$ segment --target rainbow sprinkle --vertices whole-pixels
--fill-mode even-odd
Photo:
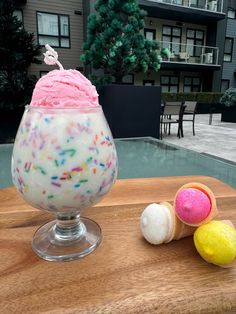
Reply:
[[[59,196],[63,195],[65,202],[61,208],[75,208],[75,206],[89,206],[95,202],[97,198],[104,194],[108,191],[115,179],[116,173],[116,153],[112,137],[101,129],[94,131],[100,123],[97,115],[85,116],[81,123],[75,122],[74,117],[67,116],[62,122],[60,126],[55,114],[51,115],[47,113],[46,115],[41,112],[38,112],[33,115],[23,119],[15,143],[18,150],[17,160],[13,170],[14,177],[14,181],[20,192],[33,196],[37,191],[41,198],[37,203],[42,208],[55,211],[58,211]],[[61,129],[58,135],[56,130],[59,128]]]

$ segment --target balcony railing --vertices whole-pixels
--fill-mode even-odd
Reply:
[[[169,4],[180,6],[204,10],[213,12],[222,13],[223,11],[223,0],[149,0],[155,2],[159,2]]]
[[[168,48],[170,52],[170,56],[166,57],[163,57],[163,61],[171,62],[176,63],[195,64],[208,65],[218,65],[219,52],[219,48],[217,47],[205,46],[186,44],[181,44],[173,42],[167,42],[163,41],[161,42],[160,43],[160,49],[167,48]]]

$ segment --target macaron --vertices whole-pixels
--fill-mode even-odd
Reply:
[[[213,220],[205,224],[200,226],[194,233],[194,243],[197,250],[203,259],[209,263],[224,267],[228,267],[232,265],[236,258],[236,231],[233,226],[228,224],[224,221],[219,221]]]
[[[212,191],[206,186],[202,184],[198,183],[190,183],[181,187],[177,192],[175,196],[174,205],[175,211],[177,216],[182,222],[191,226],[198,226],[209,221],[216,216],[217,212],[216,201],[215,197]]]

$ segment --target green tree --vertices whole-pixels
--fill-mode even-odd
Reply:
[[[41,53],[40,47],[34,44],[34,34],[26,31],[23,26],[22,22],[17,19],[14,15],[14,2],[11,0],[5,0],[0,2],[0,108],[10,109],[27,104],[30,100],[36,79],[34,76],[29,76],[27,70],[31,63],[41,63],[37,58]]]
[[[155,41],[145,39],[141,31],[143,30],[145,24],[144,19],[146,12],[140,8],[136,0],[97,0],[95,4],[96,14],[91,14],[88,18],[88,26],[87,37],[84,46],[84,53],[80,58],[85,64],[89,64],[95,69],[104,69],[104,75],[101,81],[106,82],[112,75],[115,79],[116,83],[121,83],[124,76],[130,73],[139,72],[146,72],[149,68],[156,71],[160,68],[161,58],[159,48],[159,44]]]

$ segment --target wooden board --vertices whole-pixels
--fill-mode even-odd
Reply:
[[[236,226],[236,190],[213,178],[200,176],[190,177],[171,177],[118,180],[106,198],[94,207],[85,211],[84,215],[97,221],[102,228],[103,236],[102,242],[98,249],[88,256],[80,260],[69,262],[47,262],[37,257],[31,250],[31,240],[36,229],[43,223],[51,218],[50,214],[44,213],[33,208],[24,202],[13,187],[0,190],[0,300],[0,313],[182,313],[236,313],[236,268],[224,269],[208,264],[200,258],[193,245],[192,237],[172,242],[166,245],[154,246],[147,243],[141,236],[139,225],[140,214],[146,205],[152,202],[168,201],[172,202],[177,189],[183,184],[193,181],[201,182],[209,186],[216,195],[220,213],[218,219],[231,219]]]

